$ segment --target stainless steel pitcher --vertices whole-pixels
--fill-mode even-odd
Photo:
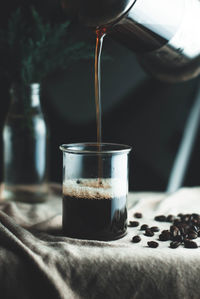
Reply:
[[[101,27],[105,28],[108,34],[135,52],[144,68],[158,78],[162,80],[174,82],[188,80],[200,74],[200,0],[62,0],[63,8],[71,14],[75,14],[81,22],[90,27],[94,28]]]

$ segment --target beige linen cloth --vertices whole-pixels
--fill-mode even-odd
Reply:
[[[158,233],[153,237],[147,237],[137,228],[128,228],[128,234],[120,240],[109,242],[103,242],[72,239],[62,236],[61,225],[61,219],[62,201],[60,196],[51,196],[47,203],[34,205],[21,203],[5,202],[0,202],[0,299],[26,299],[53,298],[58,299],[83,298],[87,299],[98,298],[108,299],[151,298],[179,298],[184,299],[200,298],[200,248],[194,249],[179,248],[175,249],[169,248],[169,242],[159,242],[159,247],[155,249],[147,247],[147,240],[158,240]],[[161,227],[160,223],[153,221],[154,215],[171,213],[176,214],[180,212],[187,213],[193,212],[200,213],[200,188],[187,188],[170,195],[165,195],[161,193],[144,193],[130,194],[128,203],[129,211],[129,220],[133,219],[133,212],[142,212],[144,217],[138,220],[141,224],[157,225]],[[135,234],[140,234],[142,239],[140,243],[135,244],[130,241]],[[163,223],[162,228],[169,227],[170,223]],[[200,246],[200,239],[196,240]]]

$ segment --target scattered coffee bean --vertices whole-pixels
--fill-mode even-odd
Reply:
[[[179,234],[179,230],[176,226],[172,225],[171,227],[170,225],[170,232],[172,237],[174,237],[178,235]]]
[[[160,216],[155,216],[155,218],[154,219],[159,222],[166,222],[166,216],[162,215],[158,215]]]
[[[166,222],[173,222],[173,221],[175,217],[172,215],[168,215],[166,219]]]
[[[200,215],[196,213],[192,213],[192,217],[197,220],[200,220]]]
[[[184,247],[187,248],[198,248],[198,246],[196,242],[189,240],[185,240],[184,243]]]
[[[145,234],[143,235],[151,237],[154,236],[154,232],[150,229],[148,227],[145,231]]]
[[[160,245],[156,242],[154,241],[151,241],[147,242],[147,243],[150,248],[156,248]]]
[[[198,230],[198,226],[194,225],[192,225],[191,228],[194,232],[198,233],[199,229]]]
[[[174,218],[173,224],[176,226],[180,225],[182,223],[181,220],[176,218],[175,220]]]
[[[150,228],[151,230],[151,231],[155,232],[159,232],[161,230],[156,226],[154,226]]]
[[[178,242],[180,243],[184,241],[184,237],[180,235],[176,235],[176,236],[172,238],[173,241]]]
[[[195,213],[189,214],[185,214],[179,213],[176,217],[170,214],[169,216],[161,215],[155,216],[154,220],[162,222],[168,222],[173,223],[168,230],[164,230],[160,233],[159,238],[160,241],[172,241],[170,244],[170,248],[176,248],[183,243],[185,248],[196,248],[198,247],[197,243],[191,240],[197,239],[200,235],[200,214]],[[154,233],[160,230],[158,226],[149,227],[146,223],[140,226],[140,230],[145,230],[144,235],[150,237],[154,236]],[[130,226],[135,227],[139,225],[139,221],[130,221]],[[136,213],[133,215],[137,218],[142,218],[142,213]]]
[[[137,235],[133,237],[132,240],[133,243],[139,243],[141,241],[141,237]]]
[[[192,219],[191,222],[193,225],[198,225],[199,223],[199,221],[195,219]]]
[[[191,215],[187,214],[186,214],[181,217],[181,221],[186,223],[190,222],[191,218]]]
[[[164,230],[160,233],[170,236],[170,231],[168,230]]]
[[[134,215],[135,218],[142,218],[142,213],[136,212]]]
[[[198,236],[198,234],[194,232],[193,233],[189,233],[188,235],[188,239],[196,239]]]
[[[195,213],[191,213],[193,214],[190,214],[191,219],[195,219],[198,220],[199,219],[199,215]]]
[[[137,221],[129,221],[129,226],[131,227],[135,227],[139,226],[139,222]]]
[[[172,241],[170,244],[170,248],[176,249],[177,248],[181,245],[181,243],[176,241]]]
[[[170,240],[171,236],[170,231],[168,230],[163,230],[159,236],[159,240],[162,241],[166,241]]]
[[[140,228],[140,230],[145,230],[150,227],[146,224],[143,224]]]
[[[178,224],[178,234],[183,235],[185,235],[187,230],[185,224]]]
[[[159,235],[159,240],[162,241],[168,241],[170,239],[167,238],[165,238],[167,237],[162,234]]]

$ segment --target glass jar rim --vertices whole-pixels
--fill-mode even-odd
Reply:
[[[132,147],[127,145],[114,143],[100,143],[100,144],[96,142],[87,142],[83,143],[79,143],[63,144],[59,147],[63,152],[77,154],[128,154],[132,149]],[[100,151],[99,149],[99,145],[101,149]]]

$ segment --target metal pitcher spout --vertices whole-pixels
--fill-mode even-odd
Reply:
[[[61,0],[64,10],[69,11],[78,17],[79,21],[90,27],[96,28],[99,27],[105,27],[109,36],[120,42],[127,47],[136,53],[144,68],[153,75],[162,80],[173,82],[186,81],[200,74],[200,0]]]
[[[71,14],[78,16],[79,20],[87,26],[92,27],[100,27],[104,26],[106,27],[116,22],[126,14],[134,4],[137,0],[79,0],[61,0],[62,6],[64,10]]]

